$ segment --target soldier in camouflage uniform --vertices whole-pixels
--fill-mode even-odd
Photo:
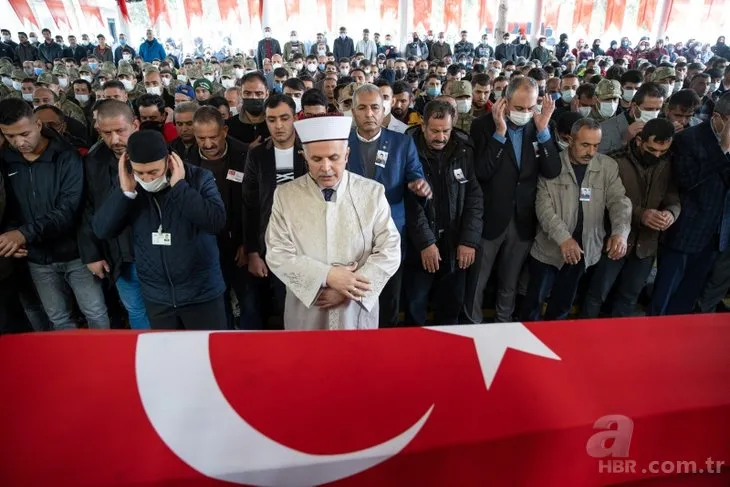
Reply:
[[[472,123],[474,119],[474,107],[472,104],[472,84],[468,81],[453,81],[450,88],[450,96],[456,100],[458,117],[453,127],[460,129],[469,134]]]
[[[195,66],[192,66],[187,69],[188,84],[193,87],[194,82],[198,79],[199,79],[203,78],[203,74],[201,69],[200,69]]]
[[[216,73],[215,66],[211,64],[206,64],[203,69],[203,77],[211,81],[212,85],[212,89],[211,96],[223,96],[225,92],[225,88],[221,84],[215,80]]]
[[[235,87],[236,81],[236,76],[234,68],[231,66],[227,66],[222,69],[221,74],[221,85],[224,90]]]
[[[146,91],[143,83],[138,82],[134,69],[130,63],[123,61],[119,63],[119,66],[117,72],[117,79],[121,81],[124,80],[132,83],[133,85],[131,91],[126,85],[125,87],[127,91],[129,101],[133,102],[140,96],[146,93]]]
[[[14,98],[23,99],[22,93],[20,89],[15,90],[15,86],[21,86],[24,79],[28,78],[28,77],[24,70],[16,67],[12,69],[11,76],[14,86],[10,93],[5,97],[10,98]]]
[[[42,86],[44,85],[56,94],[56,105],[65,115],[78,121],[87,126],[87,120],[83,111],[77,104],[67,99],[60,88],[58,78],[54,75],[50,73],[44,73],[38,76],[37,83]]]
[[[13,67],[11,63],[5,62],[0,65],[0,76],[4,77],[8,77],[12,79],[11,74],[12,76]],[[0,100],[10,97],[11,93],[15,90],[11,87],[6,86],[4,83],[0,83]]]
[[[179,80],[175,79],[172,71],[169,67],[160,69],[160,74],[163,81],[163,85],[166,93],[167,93],[174,99],[175,91],[179,85],[185,84]]]

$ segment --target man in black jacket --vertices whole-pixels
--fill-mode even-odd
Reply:
[[[510,42],[510,34],[506,31],[503,36],[503,43],[497,46],[494,54],[496,59],[501,62],[504,63],[508,61],[516,61],[517,56],[516,53],[516,46]]]
[[[266,250],[264,240],[272,208],[274,192],[277,186],[306,174],[306,164],[294,130],[295,102],[288,95],[272,95],[267,99],[265,108],[266,120],[271,135],[271,139],[249,151],[243,178],[243,190],[245,245],[248,258],[247,293],[241,305],[242,329],[263,329],[265,312],[261,304],[273,291],[276,301],[276,314],[283,314],[284,300],[286,292],[284,284],[274,275],[270,273],[265,261]]]
[[[457,324],[464,300],[466,270],[474,263],[482,232],[483,204],[482,192],[474,170],[474,152],[468,137],[452,131],[455,109],[446,101],[432,101],[426,105],[423,124],[413,134],[426,179],[433,190],[433,197],[425,202],[425,212],[411,211],[422,203],[410,191],[406,194],[408,250],[404,275],[404,290],[406,298],[406,323],[421,326],[425,325],[430,291],[434,288],[435,325]]]
[[[38,46],[38,51],[39,59],[47,65],[52,67],[55,59],[59,59],[64,57],[63,51],[63,47],[54,41],[49,29],[44,28],[41,33],[43,34],[45,41]]]
[[[507,88],[505,97],[496,102],[491,113],[473,122],[470,132],[476,148],[476,170],[484,195],[484,224],[481,249],[477,263],[468,275],[465,313],[472,323],[482,323],[482,305],[484,290],[498,255],[498,293],[496,305],[496,322],[512,322],[518,277],[535,236],[537,221],[535,211],[535,201],[538,175],[550,179],[560,175],[561,163],[556,146],[547,127],[555,105],[551,97],[544,97],[541,113],[535,113],[538,96],[537,82],[531,77],[512,79]]]
[[[183,102],[176,105],[174,111],[174,122],[178,137],[171,142],[170,147],[180,156],[183,161],[188,162],[188,157],[197,150],[193,125],[193,117],[199,106],[196,102]]]
[[[8,218],[0,236],[0,257],[27,258],[32,279],[54,329],[72,329],[77,327],[72,317],[73,303],[70,288],[90,328],[109,328],[109,320],[100,280],[90,273],[80,259],[76,234],[81,220],[83,192],[83,166],[77,151],[54,132],[43,128],[42,123],[33,113],[30,105],[19,99],[8,99],[0,102],[0,129],[8,142],[0,152],[0,157],[5,163],[3,168],[9,190]]]
[[[79,236],[79,248],[82,260],[94,275],[108,277],[115,286],[128,315],[131,329],[149,329],[150,325],[148,320],[134,258],[131,229],[127,226],[117,236],[102,240],[95,237],[92,226],[94,215],[101,207],[109,194],[119,189],[118,162],[126,150],[129,137],[139,129],[139,122],[135,118],[130,107],[125,103],[114,100],[105,100],[97,106],[96,127],[102,140],[94,145],[85,158],[86,198],[83,223]]]
[[[177,154],[170,153],[161,133],[154,130],[144,130],[132,134],[128,140],[127,151],[118,161],[120,188],[112,191],[94,216],[92,229],[98,238],[107,239],[117,236],[130,225],[133,237],[135,261],[150,324],[152,329],[225,329],[227,324],[224,300],[225,285],[221,271],[216,237],[226,226],[225,208],[211,171],[183,163]]]
[[[226,308],[231,328],[234,322],[228,293],[232,288],[239,302],[244,299],[244,286],[246,255],[243,244],[242,209],[242,187],[246,155],[246,145],[228,136],[228,129],[219,111],[210,105],[199,108],[194,114],[193,127],[197,148],[189,153],[187,163],[210,170],[213,174],[226,209],[227,218],[225,228],[218,235],[218,244],[221,268],[227,289],[226,298]]]

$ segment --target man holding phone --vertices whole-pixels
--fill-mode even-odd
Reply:
[[[93,219],[93,230],[98,238],[107,239],[118,235],[127,225],[131,226],[135,259],[151,329],[225,329],[227,324],[224,300],[225,285],[221,270],[216,237],[226,226],[226,210],[212,173],[208,170],[183,163],[178,155],[169,151],[162,134],[157,131],[143,130],[129,135],[126,152],[119,158],[118,171],[120,187],[112,191]]]

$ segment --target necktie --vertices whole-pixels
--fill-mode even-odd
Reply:
[[[324,198],[326,202],[330,202],[334,193],[335,193],[335,190],[331,188],[326,188],[321,190],[324,196]]]

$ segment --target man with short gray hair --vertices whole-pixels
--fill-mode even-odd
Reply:
[[[183,102],[175,106],[174,113],[174,123],[178,137],[171,142],[170,146],[184,161],[188,161],[188,156],[193,148],[196,147],[195,135],[193,128],[193,117],[199,106],[196,102]]]

